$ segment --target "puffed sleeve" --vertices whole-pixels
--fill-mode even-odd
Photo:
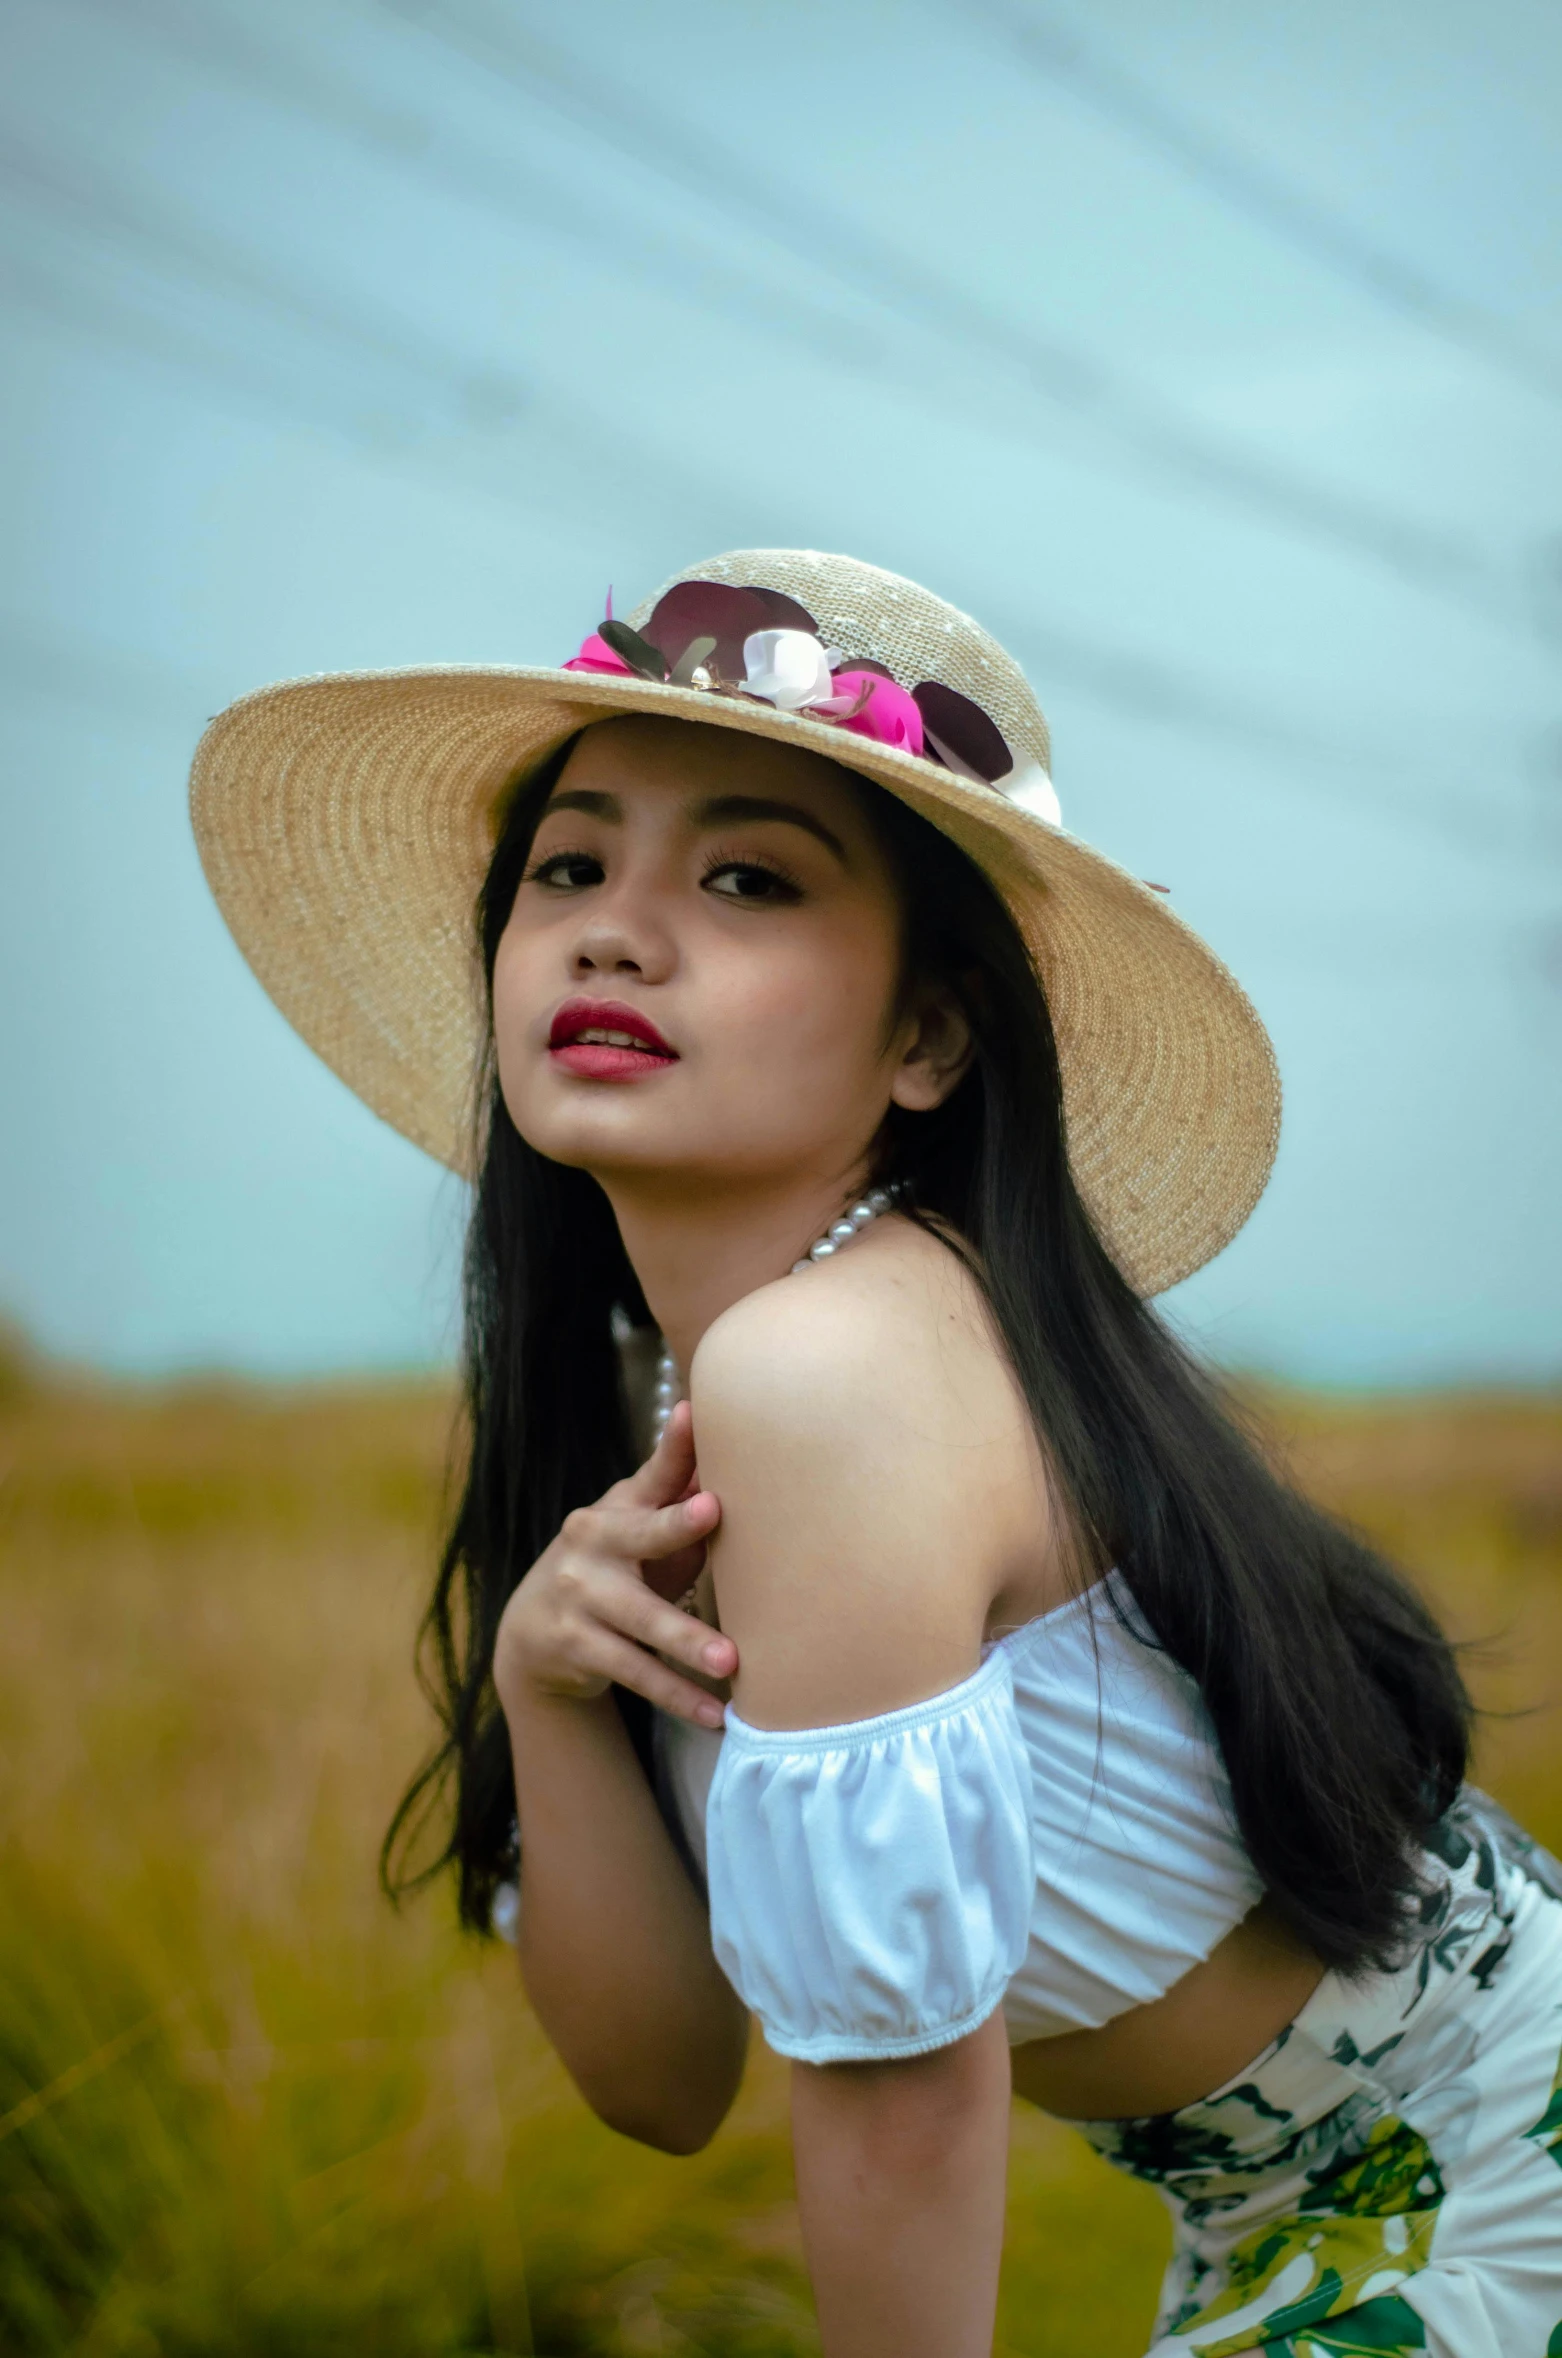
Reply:
[[[1033,1904],[1030,1768],[1017,1718],[1008,1653],[996,1650],[970,1679],[925,1703],[843,1725],[800,1731],[760,1730],[730,1710],[705,1817],[712,1934],[717,1959],[775,2051],[808,2062],[887,2060],[925,2053],[967,2035],[993,2012],[1025,1953]]]

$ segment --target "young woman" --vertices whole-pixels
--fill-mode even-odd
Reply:
[[[1178,2231],[1154,2349],[1509,2357],[1562,2349],[1562,1889],[1553,1864],[1464,1780],[1468,1706],[1448,1649],[1420,1603],[1365,1547],[1281,1484],[1148,1304],[1233,1235],[1266,1179],[1278,1120],[1272,1056],[1249,1003],[1161,899],[1060,829],[1043,722],[1021,674],[985,632],[913,585],[843,559],[751,551],[691,569],[627,625],[609,618],[563,670],[375,674],[265,690],[214,723],[197,759],[193,804],[208,876],[258,974],[305,1036],[387,1119],[476,1178],[466,1287],[471,1466],[429,1615],[446,1741],[402,1806],[403,1836],[453,1787],[448,1840],[467,1922],[513,1932],[532,2005],[588,2102],[625,2135],[688,2153],[716,2132],[740,2083],[750,2010],[793,2069],[801,2217],[828,2358],[976,2358],[992,2337],[1010,2090],[1078,2123],[1110,2161],[1164,2188]]]

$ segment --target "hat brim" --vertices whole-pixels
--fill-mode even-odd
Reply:
[[[1097,852],[988,787],[831,724],[752,701],[636,678],[529,667],[440,667],[323,676],[276,684],[242,698],[209,725],[193,761],[190,808],[205,875],[244,956],[277,1007],[326,1064],[384,1120],[456,1172],[471,1176],[473,1079],[486,1020],[472,912],[514,783],[578,729],[613,713],[645,711],[808,747],[886,787],[956,842],[991,877],[1019,928],[1046,992],[1059,1047],[1071,1169],[1104,1244],[1139,1294],[1158,1294],[1209,1261],[1240,1228],[1263,1190],[1278,1146],[1280,1090],[1273,1050],[1257,1013],[1229,971],[1157,894]]]

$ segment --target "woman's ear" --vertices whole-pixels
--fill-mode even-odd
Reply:
[[[917,987],[909,1020],[913,1028],[891,1081],[891,1101],[908,1111],[929,1112],[941,1105],[962,1079],[971,1062],[975,1044],[970,1020],[959,994],[945,982],[929,982]]]

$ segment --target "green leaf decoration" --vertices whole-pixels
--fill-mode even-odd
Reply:
[[[598,635],[608,647],[641,676],[660,681],[666,681],[668,669],[665,659],[659,651],[626,623],[611,618],[600,625]]]
[[[697,667],[708,663],[717,646],[717,639],[710,634],[693,638],[669,674],[673,684],[692,685],[692,674]]]

